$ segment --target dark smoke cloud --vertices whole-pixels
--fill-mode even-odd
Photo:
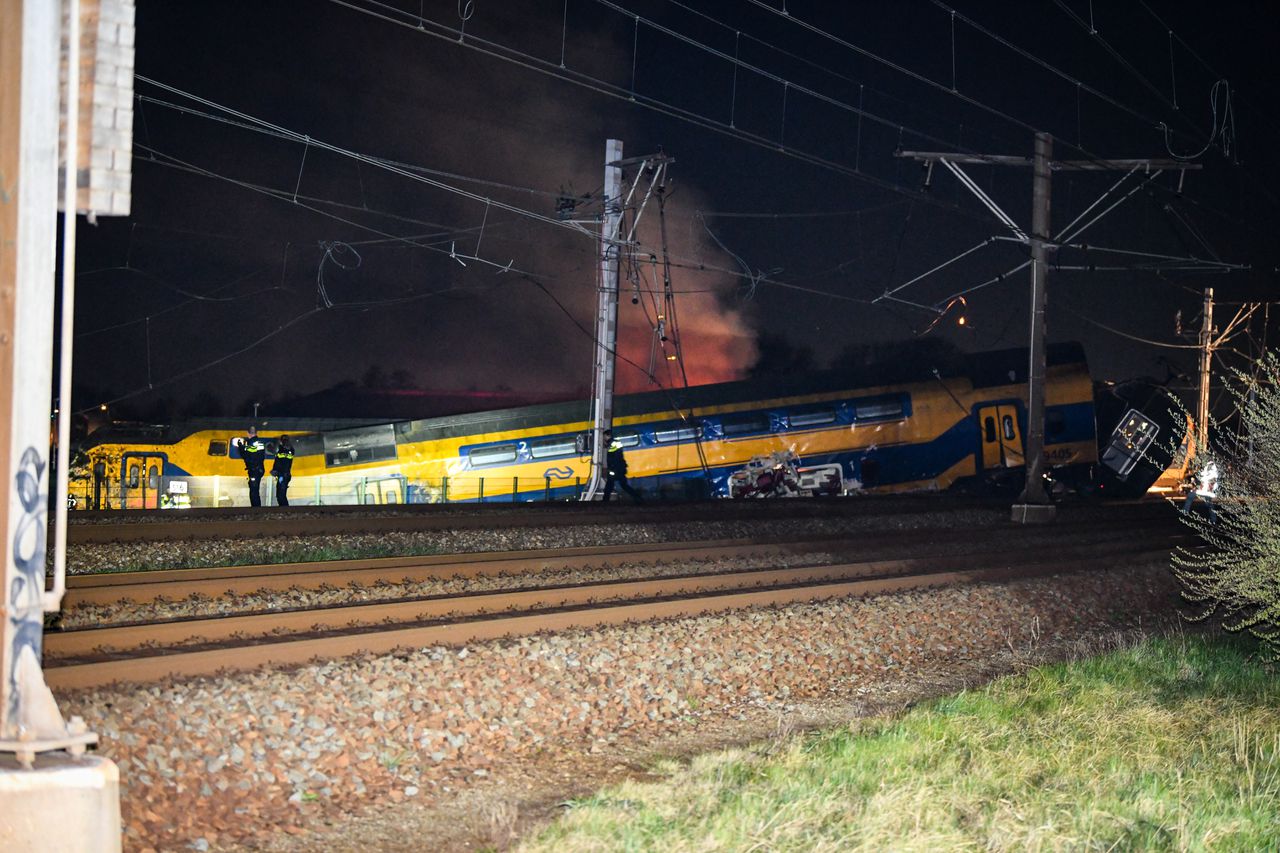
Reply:
[[[232,408],[251,398],[278,399],[358,379],[376,364],[386,373],[403,368],[420,388],[509,388],[549,394],[574,394],[590,384],[596,292],[598,245],[593,238],[528,219],[322,151],[142,103],[136,118],[138,142],[222,177],[298,194],[302,204],[254,193],[224,180],[185,173],[142,158],[136,166],[133,220],[85,230],[80,267],[129,266],[81,280],[78,331],[155,314],[150,322],[80,341],[79,383],[119,394],[178,375],[247,345],[319,305],[322,295],[334,304],[249,351],[154,393],[184,400],[209,390]],[[598,210],[606,138],[622,138],[629,156],[657,149],[643,127],[618,103],[440,41],[325,4],[310,5],[304,15],[276,4],[230,3],[211,9],[144,6],[138,20],[138,73],[354,151],[491,182],[442,179],[475,193],[551,216],[558,190],[587,197],[583,210]],[[733,295],[738,282],[729,275],[676,270],[677,309],[689,383],[738,378],[756,357],[751,315]],[[625,294],[620,306],[619,390],[652,388],[649,377],[626,360],[648,367],[653,330]],[[522,27],[533,43],[553,44],[560,30],[530,8],[481,9],[468,26]],[[599,58],[602,73],[620,73],[616,34],[586,22],[573,35],[575,52]],[[693,231],[672,229],[671,254],[727,268],[732,262]],[[688,218],[706,197],[676,163],[669,215]],[[433,252],[319,215],[304,208],[308,196],[365,210],[319,205],[343,218],[433,246]],[[656,205],[646,212],[640,239],[659,254]],[[513,267],[511,272],[448,256],[450,251]],[[231,302],[189,301],[184,294],[215,292]],[[139,92],[178,102],[177,97],[140,85]],[[664,383],[677,379],[664,361],[657,376]],[[425,226],[374,214],[373,210],[432,224]],[[327,257],[321,243],[340,244]]]

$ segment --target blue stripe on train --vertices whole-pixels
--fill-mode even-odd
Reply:
[[[801,465],[841,464],[846,477],[866,482],[865,461],[874,460],[877,466],[872,486],[888,486],[937,477],[966,458],[972,458],[981,452],[981,438],[975,417],[965,417],[930,442],[866,448],[802,457]],[[1062,414],[1061,429],[1046,438],[1045,447],[1096,439],[1094,413],[1091,402],[1049,406],[1046,412]],[[690,470],[683,472],[630,479],[633,486],[649,494],[660,493],[664,487],[680,487],[681,481],[703,479],[702,470]],[[737,464],[708,469],[712,495],[728,496],[728,478],[743,466]],[[539,500],[548,494],[552,500],[569,500],[580,494],[577,486],[554,487],[521,493],[519,500]],[[512,501],[510,494],[487,497],[484,502]]]

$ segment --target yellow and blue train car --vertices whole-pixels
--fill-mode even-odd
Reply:
[[[243,460],[233,439],[246,434],[247,420],[214,418],[170,425],[114,424],[94,432],[79,446],[78,462],[72,462],[70,490],[78,508],[103,509],[148,509],[197,506],[202,507],[248,505],[247,484]],[[267,441],[269,460],[275,456],[277,435],[288,434],[298,442],[317,447],[324,433],[359,428],[371,423],[363,420],[286,418],[263,421],[261,428],[273,430]],[[333,494],[328,503],[347,503],[346,494]]]
[[[1025,349],[971,355],[945,371],[889,365],[621,396],[615,400],[613,434],[626,450],[631,484],[653,497],[687,498],[729,495],[729,477],[755,457],[785,450],[798,455],[802,465],[840,471],[840,481],[850,488],[889,491],[940,489],[1013,477],[1024,465],[1028,355]],[[272,457],[276,435],[290,434],[296,450],[289,501],[295,505],[475,501],[564,500],[576,497],[590,476],[590,460],[581,440],[590,427],[589,402],[579,401],[391,423],[272,419],[258,425]],[[156,429],[152,435],[95,434],[87,451],[93,476],[80,486],[85,506],[134,508],[248,505],[244,467],[232,438],[243,433],[243,422],[222,421]],[[1086,481],[1099,457],[1092,380],[1079,345],[1050,346],[1046,382],[1045,458],[1061,479]],[[270,476],[263,481],[264,503],[271,503]]]
[[[885,490],[946,489],[960,482],[999,479],[1023,467],[1027,357],[1025,349],[974,356],[950,375],[910,376],[907,370],[879,367],[858,373],[832,372],[762,381],[736,382],[621,397],[616,402],[612,436],[626,451],[631,485],[653,496],[728,496],[730,475],[755,457],[788,449],[806,466],[839,466],[843,481],[857,488]],[[532,497],[571,498],[590,474],[588,462],[575,439],[590,427],[585,403],[480,414],[465,423],[410,422],[399,447],[402,470],[412,479],[447,479],[453,484],[450,499],[477,500],[511,499],[513,488]],[[1052,347],[1046,379],[1045,459],[1062,474],[1082,478],[1098,458],[1091,377],[1078,345]]]

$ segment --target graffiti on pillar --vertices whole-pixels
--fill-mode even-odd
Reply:
[[[5,675],[9,680],[9,696],[8,719],[15,720],[21,699],[16,681],[16,664],[24,647],[30,647],[37,661],[41,656],[43,633],[43,599],[45,575],[47,497],[41,490],[46,464],[35,447],[28,447],[22,454],[14,483],[22,514],[17,524],[12,543],[12,556],[16,568],[8,594],[8,613],[13,632],[7,658],[11,671]]]

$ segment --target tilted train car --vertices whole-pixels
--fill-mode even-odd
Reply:
[[[1100,456],[1096,484],[1098,488],[1115,496],[1138,496],[1154,485],[1166,490],[1179,487],[1196,452],[1193,425],[1177,400],[1161,385],[1150,380],[1136,379],[1118,383],[1104,383],[1094,392],[1099,423],[1115,425],[1109,434],[1100,434]]]
[[[727,496],[730,475],[758,456],[786,450],[796,454],[804,466],[837,474],[843,490],[943,490],[958,484],[1016,479],[1024,463],[1028,356],[1025,349],[971,355],[952,370],[879,365],[855,371],[825,372],[621,396],[614,403],[614,438],[626,448],[631,484],[652,497]],[[347,425],[310,420],[266,420],[258,426],[272,456],[275,435],[290,434],[296,448],[290,502],[297,505],[461,501],[565,500],[578,496],[590,473],[581,438],[590,427],[588,402],[580,401],[392,423]],[[243,433],[244,423],[225,420],[163,430],[152,436],[121,441],[110,433],[95,433],[87,449],[93,481],[82,483],[86,507],[228,506],[249,504],[243,466],[232,437]],[[1050,346],[1046,382],[1045,456],[1057,479],[1088,482],[1098,457],[1092,382],[1079,345]],[[269,476],[263,482],[264,504],[272,501]]]

